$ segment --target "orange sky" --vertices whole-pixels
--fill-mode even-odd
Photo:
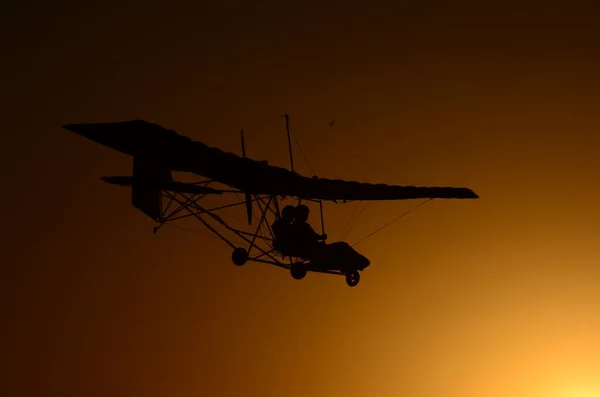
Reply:
[[[4,4],[0,24],[3,119],[3,286],[3,385],[11,396],[328,396],[565,397],[600,396],[600,253],[599,122],[600,94],[597,11],[569,2],[569,6],[514,4],[396,5],[405,2],[237,2],[232,0],[188,6],[155,2],[37,2]],[[356,247],[372,261],[356,288],[349,288],[341,277],[313,274],[298,282],[282,269],[251,263],[239,269],[230,262],[230,249],[215,238],[166,227],[154,236],[151,222],[129,205],[129,191],[100,182],[100,176],[128,174],[132,160],[60,128],[67,123],[146,119],[225,150],[239,153],[239,128],[245,128],[248,156],[288,166],[283,113],[287,113],[317,175],[378,183],[467,186],[482,196],[478,201],[434,201]],[[418,203],[370,203],[348,236],[352,242]],[[326,205],[326,230],[332,240],[340,237],[354,206]],[[296,148],[297,170],[310,173]],[[361,152],[364,162],[348,154]]]

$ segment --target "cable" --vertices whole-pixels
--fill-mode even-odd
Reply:
[[[351,224],[359,209],[362,202],[360,202],[354,209],[351,216],[348,220],[346,225],[342,231],[342,235],[341,235],[339,240],[342,241],[343,241],[347,233],[347,231],[351,225]]]
[[[372,232],[368,235],[352,244],[350,245],[353,247],[363,241],[380,231],[389,226],[403,217],[407,215],[413,211],[424,205],[430,201],[434,199],[433,198],[429,198],[429,199],[423,202],[402,214],[400,216],[384,225]]]
[[[169,223],[164,223],[163,225],[181,230],[203,236],[208,236],[216,238],[219,238],[213,234],[205,232],[204,233],[200,231],[188,228],[173,224]]]
[[[353,153],[346,149],[345,149],[338,144],[329,137],[324,134],[320,138],[323,139],[328,143],[343,152],[361,161],[370,166],[375,168],[380,171],[384,171],[381,167]]]
[[[341,241],[344,241],[345,238],[352,229],[362,214],[366,209],[370,203],[366,203],[362,202],[360,204],[355,210],[342,236]],[[357,210],[362,207],[363,208],[359,211]]]
[[[309,162],[307,157],[304,151],[302,146],[299,141],[290,123],[289,125],[290,131],[293,136],[296,143],[300,149],[302,155],[311,172],[313,176],[316,175],[312,167]]]

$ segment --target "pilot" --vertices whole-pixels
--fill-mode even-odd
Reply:
[[[279,251],[283,252],[288,253],[290,249],[291,231],[292,224],[296,211],[296,207],[289,205],[284,207],[281,214],[281,217],[277,218],[272,225],[272,229],[274,234],[275,239],[273,244],[273,248]]]
[[[313,228],[307,223],[309,215],[309,208],[305,205],[300,204],[295,209],[295,216],[294,221],[292,224],[292,239],[302,254],[302,256],[314,256],[317,251],[325,245],[322,241],[328,238],[326,234],[321,235],[315,232]]]

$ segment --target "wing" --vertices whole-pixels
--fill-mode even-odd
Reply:
[[[345,200],[350,201],[354,200],[361,201],[420,199],[423,198],[464,199],[477,199],[479,196],[469,189],[464,187],[427,187],[361,183],[352,181],[321,179],[306,180],[303,185],[291,190],[291,195],[303,198],[308,198],[339,201]]]
[[[398,200],[428,198],[461,199],[475,199],[479,196],[466,187],[425,187],[362,183],[353,181],[335,180],[305,177],[287,169],[270,165],[265,161],[258,161],[238,156],[190,139],[158,125],[141,120],[123,122],[86,124],[71,124],[63,127],[101,144],[131,155],[154,159],[153,163],[166,169],[176,171],[192,172],[248,193],[296,197],[304,199],[318,199],[339,201],[364,200]]]
[[[265,179],[257,180],[253,183],[252,189],[254,194],[261,194],[289,196],[305,199],[318,199],[336,201],[355,201],[400,200],[430,198],[457,199],[476,199],[480,197],[470,189],[463,187],[425,187],[362,183],[353,181],[335,180],[320,178],[309,178],[291,173],[287,174],[265,171],[263,174]]]
[[[91,123],[71,124],[63,125],[64,128],[86,138],[110,148],[132,156],[143,153],[145,154],[152,153],[156,155],[169,154],[169,149],[176,149],[181,151],[181,147],[190,146],[194,143],[189,138],[182,136],[171,130],[162,127],[156,124],[141,120],[130,120],[132,121],[97,123]]]

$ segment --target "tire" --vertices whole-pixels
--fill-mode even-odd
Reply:
[[[233,263],[237,266],[242,266],[247,262],[248,258],[248,253],[245,249],[241,248],[235,248],[232,254],[232,259]]]
[[[290,269],[290,272],[293,278],[297,280],[303,279],[306,275],[307,274],[307,270],[300,264],[293,264]]]
[[[346,274],[346,280],[347,284],[351,287],[357,286],[360,280],[360,275],[358,271],[355,270],[351,272]]]

